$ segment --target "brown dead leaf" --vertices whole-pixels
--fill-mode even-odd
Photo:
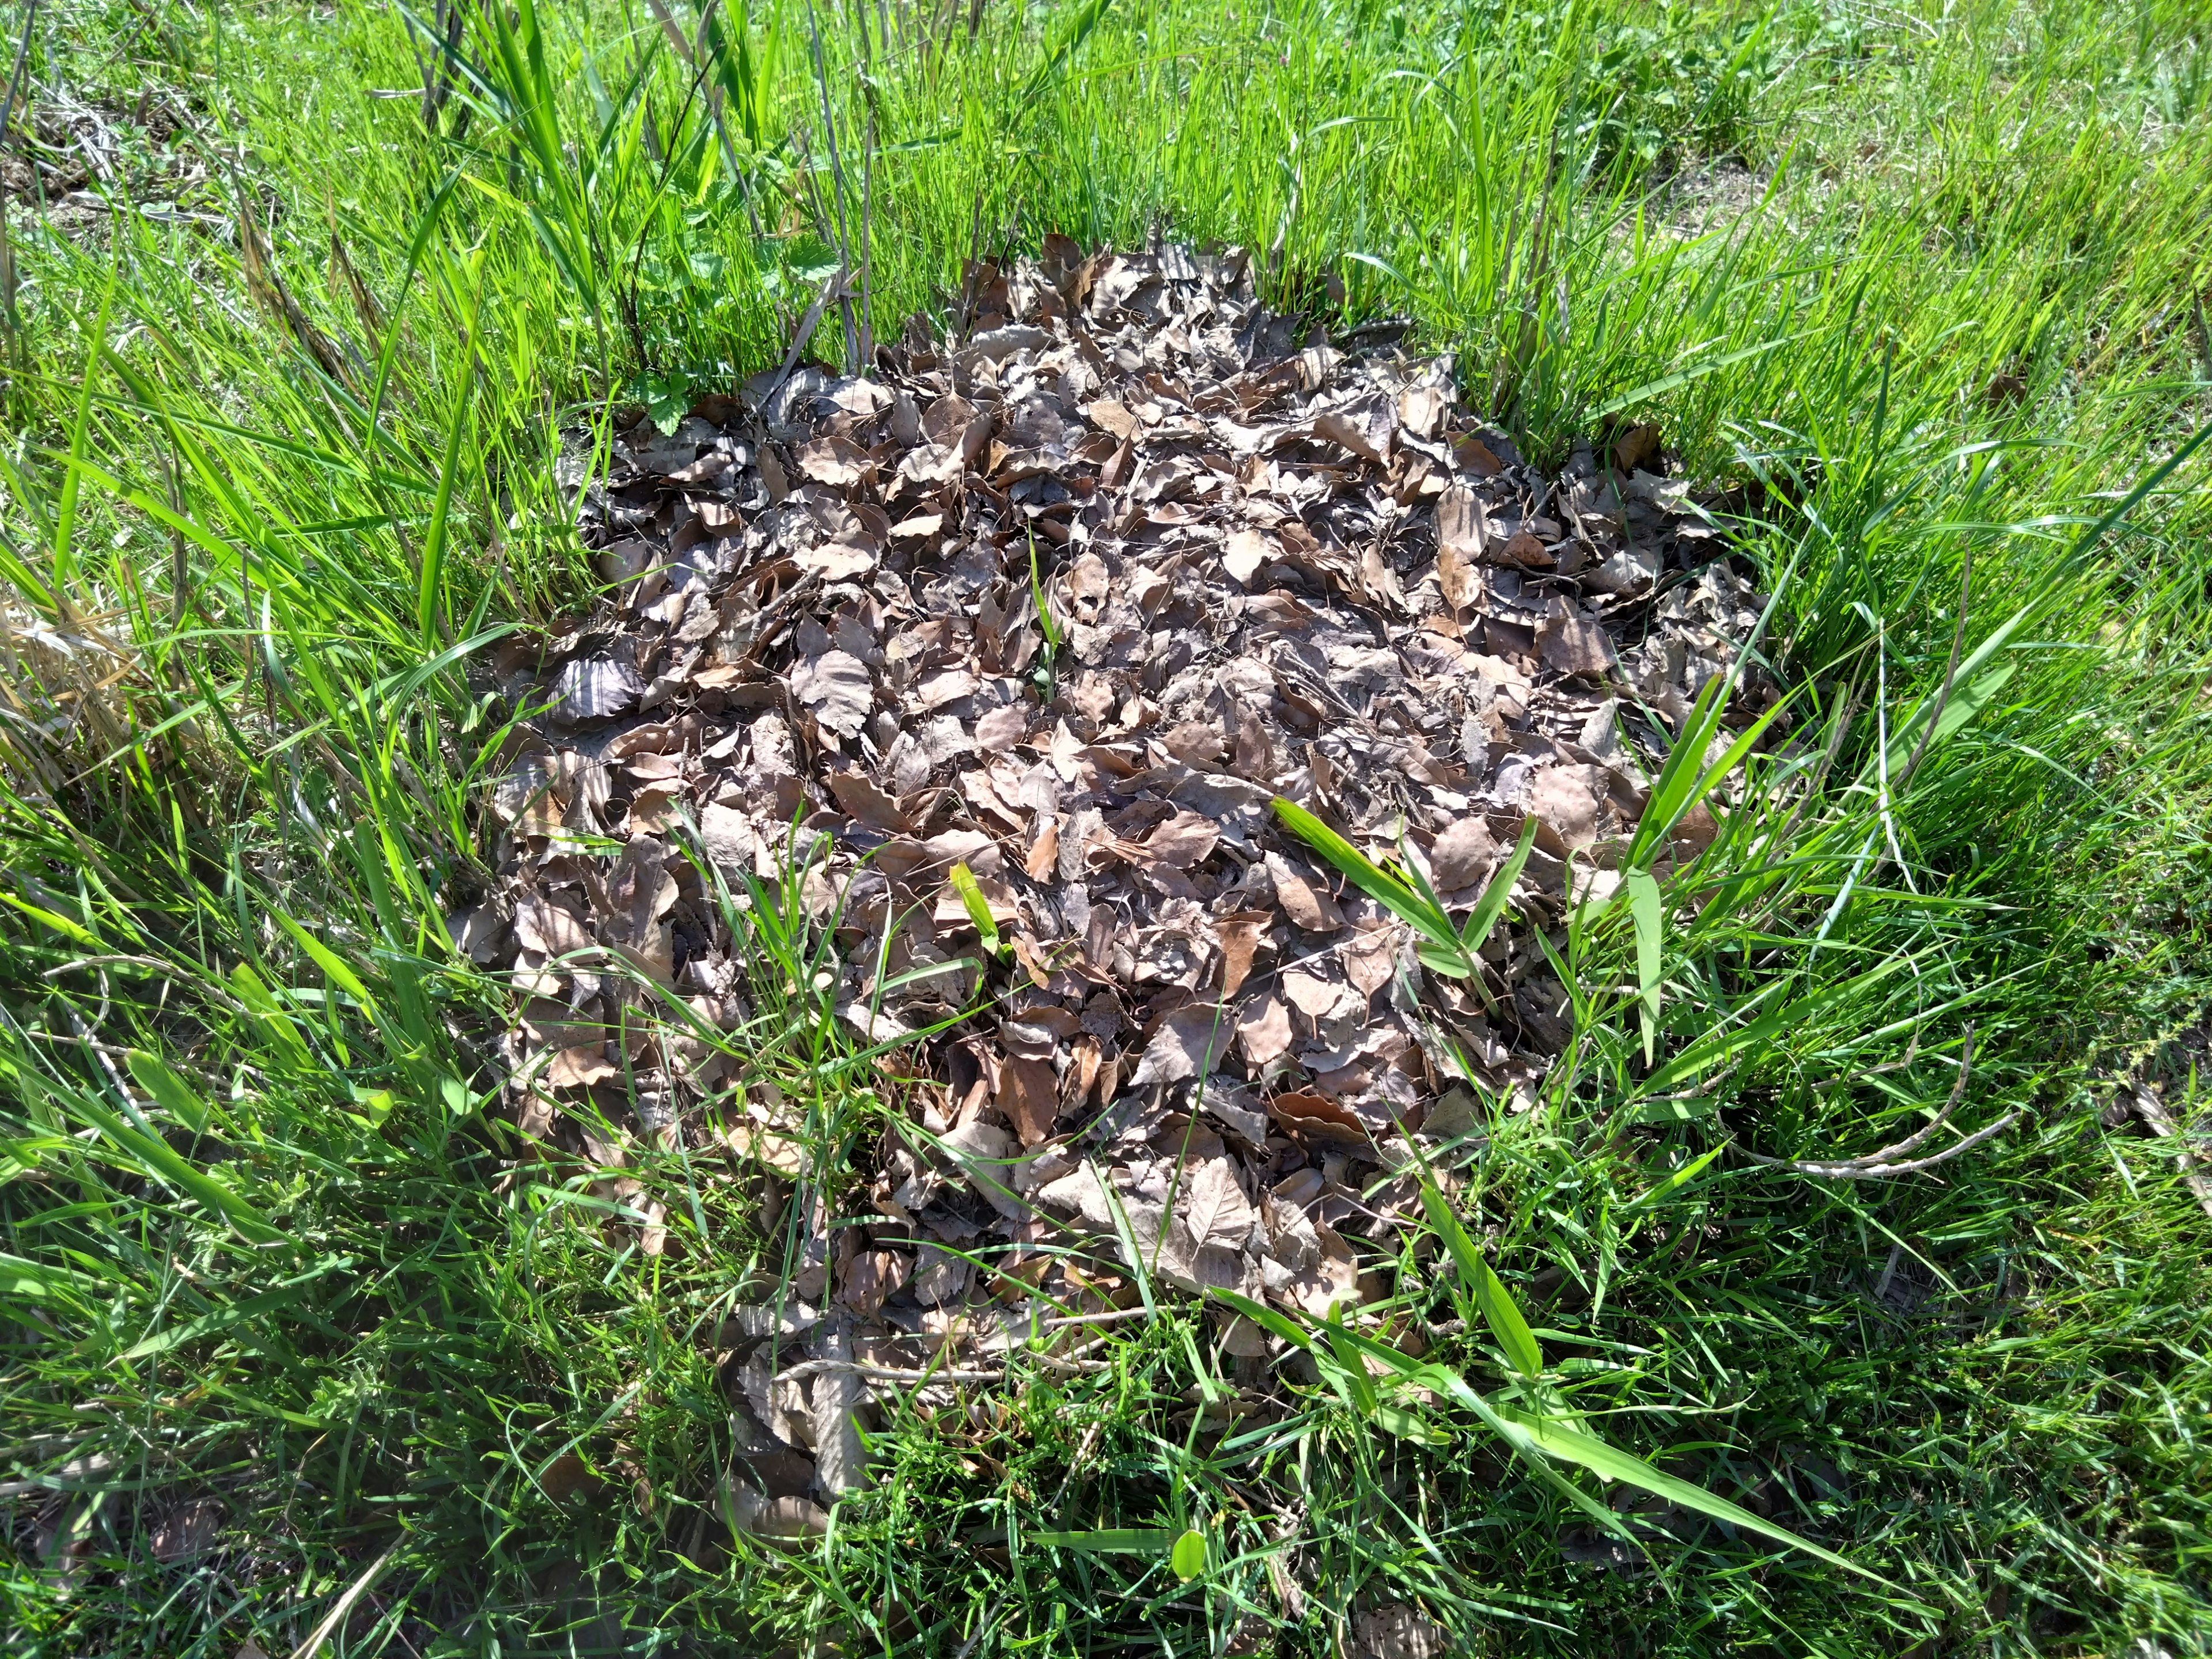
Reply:
[[[865,451],[844,438],[827,434],[799,446],[793,455],[802,476],[812,482],[836,488],[851,488],[874,478],[874,463]]]
[[[590,1492],[602,1484],[601,1478],[594,1473],[578,1452],[572,1450],[561,1454],[536,1477],[538,1486],[556,1503],[579,1492]]]
[[[1219,836],[1218,827],[1212,819],[1193,812],[1180,811],[1154,830],[1143,845],[1145,857],[1154,865],[1178,870],[1187,869],[1204,860],[1212,852]]]
[[[1294,924],[1308,932],[1334,932],[1344,927],[1343,916],[1326,888],[1283,856],[1271,852],[1265,855],[1266,867],[1273,881],[1279,902]]]
[[[1545,663],[1562,674],[1601,677],[1616,665],[1618,659],[1608,635],[1596,620],[1563,597],[1553,596],[1545,623],[1537,629],[1537,642]]]
[[[1284,996],[1311,1021],[1316,1022],[1331,1016],[1344,995],[1345,985],[1322,974],[1304,970],[1285,970],[1279,980]]]
[[[1060,836],[1058,815],[1041,814],[1037,821],[1036,833],[1024,861],[1024,872],[1032,881],[1043,882],[1052,878],[1057,869]]]
[[[1236,1018],[1225,1007],[1212,1003],[1196,1003],[1176,1011],[1151,1035],[1129,1086],[1141,1089],[1154,1082],[1174,1083],[1212,1072],[1237,1036]]]
[[[975,737],[977,748],[986,754],[997,754],[1012,749],[1027,736],[1032,710],[1024,702],[1014,702],[985,712],[975,722]]]
[[[1293,1091],[1271,1097],[1267,1108],[1278,1123],[1294,1134],[1310,1140],[1341,1145],[1365,1145],[1370,1138],[1361,1119],[1341,1104],[1312,1091]]]
[[[836,1300],[863,1317],[873,1316],[885,1300],[904,1285],[911,1277],[915,1259],[901,1252],[886,1249],[858,1250],[842,1272]]]
[[[577,1090],[613,1081],[621,1075],[620,1068],[607,1060],[603,1042],[567,1048],[557,1051],[542,1075],[546,1086],[557,1090]]]
[[[802,1497],[763,1498],[745,1483],[735,1482],[729,1486],[728,1514],[737,1528],[748,1534],[773,1541],[799,1543],[819,1537],[829,1530],[829,1516],[819,1505]]]
[[[1142,430],[1142,423],[1130,410],[1120,402],[1111,399],[1100,399],[1084,405],[1083,413],[1092,424],[1121,440],[1132,440]]]
[[[1429,854],[1432,884],[1439,892],[1453,892],[1485,882],[1501,858],[1502,851],[1486,819],[1478,815],[1458,819],[1438,836]]]
[[[1370,998],[1389,982],[1396,969],[1396,928],[1386,925],[1375,927],[1339,954],[1346,978],[1354,991],[1363,998]]]
[[[1545,768],[1535,774],[1529,785],[1528,810],[1553,830],[1570,849],[1589,847],[1599,838],[1608,779],[1604,768],[1592,765],[1561,765]]]
[[[1024,1149],[1034,1146],[1050,1138],[1059,1109],[1058,1085],[1051,1063],[1041,1059],[1010,1058],[1000,1067],[998,1092],[994,1102],[1014,1128]]]
[[[913,827],[896,800],[884,793],[863,774],[856,770],[832,773],[829,785],[839,805],[855,820],[888,834],[902,834]]]
[[[879,555],[874,543],[858,538],[842,538],[798,551],[794,557],[801,570],[828,581],[843,581],[860,576],[874,568]]]
[[[591,724],[611,719],[635,706],[645,688],[630,661],[616,659],[576,659],[566,665],[555,682],[552,719],[567,725]]]
[[[1390,442],[1388,428],[1383,428],[1379,436],[1344,412],[1332,410],[1316,416],[1312,423],[1316,435],[1339,444],[1374,465],[1385,466],[1389,464]]]
[[[858,735],[873,706],[873,684],[866,666],[844,651],[833,649],[794,665],[788,677],[793,695],[811,710],[823,728],[849,738]]]
[[[225,1510],[220,1499],[208,1497],[191,1499],[165,1516],[153,1528],[149,1542],[154,1559],[166,1565],[191,1559],[207,1552],[219,1535]]]
[[[912,696],[915,706],[926,710],[938,708],[968,696],[977,690],[981,682],[975,673],[965,668],[955,668],[929,676],[915,688]]]
[[[1487,478],[1498,476],[1504,469],[1504,465],[1494,453],[1479,438],[1468,436],[1454,446],[1454,456],[1458,465],[1478,477]]]
[[[1214,1246],[1241,1249],[1255,1218],[1255,1212],[1239,1185],[1234,1164],[1226,1156],[1204,1159],[1187,1172],[1187,1194],[1182,1218],[1192,1238],[1201,1247]]]
[[[1401,425],[1416,436],[1425,439],[1432,436],[1449,410],[1449,403],[1443,392],[1431,386],[1418,386],[1408,388],[1400,394],[1397,404],[1398,417]]]
[[[447,932],[454,950],[480,966],[489,966],[498,959],[499,950],[508,929],[491,904],[477,904],[447,919]]]
[[[1224,568],[1240,586],[1249,587],[1260,569],[1279,556],[1266,536],[1249,527],[1241,527],[1230,532],[1224,542],[1221,556]]]
[[[1352,1624],[1360,1659],[1443,1659],[1453,1650],[1450,1638],[1443,1627],[1418,1610],[1401,1603],[1391,1603],[1372,1611],[1357,1614]]]
[[[1631,475],[1644,468],[1659,455],[1661,447],[1661,429],[1657,424],[1647,422],[1632,426],[1619,438],[1613,447],[1612,459],[1613,466],[1623,475]]]
[[[1226,749],[1219,725],[1206,721],[1186,721],[1168,731],[1162,741],[1170,754],[1188,764],[1203,765],[1219,761]]]
[[[1265,911],[1239,911],[1215,918],[1214,930],[1224,956],[1223,997],[1234,997],[1243,985],[1272,917]]]
[[[1282,1001],[1263,994],[1248,1000],[1240,1012],[1237,1027],[1238,1046],[1250,1068],[1256,1073],[1288,1051],[1294,1038],[1288,1012]]]

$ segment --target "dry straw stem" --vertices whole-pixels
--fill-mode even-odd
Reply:
[[[2212,1180],[2206,1176],[2202,1162],[2191,1145],[2188,1133],[2176,1123],[2171,1113],[2147,1085],[2136,1085],[2134,1099],[2136,1112],[2172,1152],[2180,1170],[2183,1180],[2209,1216],[2212,1216]]]

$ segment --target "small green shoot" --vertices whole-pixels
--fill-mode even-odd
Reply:
[[[1045,645],[1032,676],[1042,702],[1048,705],[1056,695],[1057,661],[1063,647],[1063,636],[1048,605],[1041,570],[1034,529],[1027,536],[1032,605]]]
[[[1002,940],[987,898],[971,869],[963,862],[955,862],[949,872],[948,879],[960,898],[969,917],[977,929],[982,950],[992,957],[1003,957],[1010,948]]]

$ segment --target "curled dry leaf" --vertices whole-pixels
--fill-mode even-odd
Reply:
[[[1223,953],[1224,967],[1221,988],[1224,997],[1234,997],[1249,976],[1255,958],[1264,939],[1269,918],[1266,912],[1234,912],[1217,919],[1213,927]]]
[[[821,1536],[828,1531],[829,1514],[817,1504],[801,1497],[764,1498],[744,1483],[736,1481],[729,1489],[729,1516],[739,1532],[758,1538],[776,1542],[799,1543]]]

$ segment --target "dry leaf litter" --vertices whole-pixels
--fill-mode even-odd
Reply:
[[[1547,478],[1455,404],[1448,362],[1339,347],[1261,307],[1241,254],[1097,254],[1052,236],[1037,261],[970,269],[953,339],[915,321],[862,379],[805,367],[701,405],[672,432],[629,428],[582,513],[609,596],[573,633],[504,642],[480,672],[527,720],[491,802],[503,829],[496,890],[450,921],[459,949],[514,980],[518,1014],[503,1047],[517,1123],[544,1154],[586,1162],[607,1196],[645,1204],[642,1249],[665,1249],[662,1214],[624,1169],[642,1141],[729,1160],[797,1241],[781,1291],[718,1333],[741,1461],[740,1523],[770,1535],[818,1529],[822,1500],[865,1480],[854,1420],[893,1391],[943,1407],[998,1376],[1014,1346],[1078,1370],[1136,1300],[1131,1243],[1157,1285],[1230,1287],[1313,1317],[1382,1293],[1366,1265],[1419,1211],[1409,1135],[1445,1145],[1478,1127],[1435,1031],[1449,1029],[1492,1094],[1522,1106],[1571,1034],[1567,998],[1534,937],[1594,889],[1639,817],[1654,763],[1707,677],[1729,670],[1760,607],[1680,483],[1660,477],[1656,429],[1636,427]],[[918,1033],[880,1068],[896,1124],[849,1170],[816,1170],[796,1102],[700,1037],[759,1017],[714,890],[799,867],[814,924],[834,928],[842,980],[826,990],[858,1048]],[[1533,815],[1537,838],[1508,920],[1481,950],[1492,996],[1421,970],[1403,927],[1278,825],[1275,796],[1316,811],[1365,850],[1416,864],[1462,917]],[[1264,1334],[1221,1327],[1249,1383],[1266,1377]],[[992,956],[950,874],[971,871],[1003,950]],[[1741,730],[1774,693],[1747,672],[1726,723]],[[1694,857],[1712,824],[1693,814],[1668,856]],[[1253,1388],[1212,1413],[1267,1408]]]

